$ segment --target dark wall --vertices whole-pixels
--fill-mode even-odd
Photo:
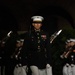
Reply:
[[[17,21],[13,15],[12,11],[8,8],[9,7],[3,6],[1,4],[0,9],[0,30],[4,30],[9,31],[11,30],[16,31],[18,30],[18,26]]]

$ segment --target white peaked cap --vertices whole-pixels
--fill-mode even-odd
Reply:
[[[70,39],[67,39],[65,43],[67,44],[67,43],[71,42]]]
[[[75,39],[69,39],[65,42],[67,43],[71,42],[75,42]]]
[[[24,39],[20,39],[20,41],[24,41]]]
[[[20,43],[20,40],[17,40],[17,43]]]
[[[68,42],[70,42],[69,38],[67,41]]]
[[[42,21],[44,18],[41,16],[34,16],[30,18],[34,20],[32,21]]]
[[[70,39],[70,43],[71,41],[74,42],[75,42],[75,39]]]

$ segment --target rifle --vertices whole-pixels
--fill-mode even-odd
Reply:
[[[50,43],[52,43],[57,36],[62,32],[62,29],[60,29],[60,30],[55,32],[55,33],[51,35],[50,39]]]
[[[1,44],[5,44],[10,37],[10,35],[14,32],[11,31],[9,32],[8,32],[6,37],[2,39]]]

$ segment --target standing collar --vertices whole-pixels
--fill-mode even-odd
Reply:
[[[38,29],[40,30],[35,29],[34,28],[35,32],[40,32],[42,30]]]

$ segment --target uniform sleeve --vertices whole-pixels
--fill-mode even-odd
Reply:
[[[51,65],[52,67],[52,57],[51,53],[52,55],[51,49],[50,38],[48,34],[47,35],[47,39],[46,43],[47,55],[47,63]]]
[[[27,65],[27,60],[28,56],[29,44],[28,46],[29,40],[28,42],[28,37],[26,36],[25,40],[24,38],[24,43],[22,49],[21,55],[22,61],[22,65]]]

